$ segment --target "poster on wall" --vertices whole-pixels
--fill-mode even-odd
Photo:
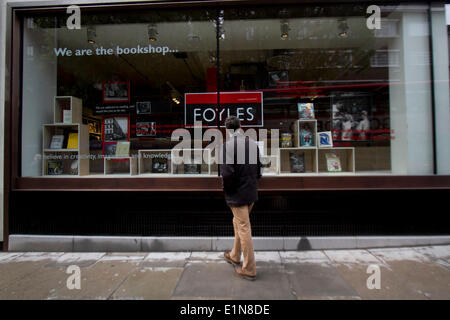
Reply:
[[[361,93],[337,93],[332,96],[332,132],[334,141],[355,141],[368,140],[368,135],[370,131],[370,123],[369,116],[371,109],[371,99],[370,95]]]
[[[112,117],[104,117],[103,121],[103,125],[104,141],[106,142],[129,141],[129,118],[126,116],[114,116]]]
[[[224,123],[226,118],[232,115],[237,116],[241,121],[242,127],[260,127],[264,126],[263,117],[263,96],[262,92],[224,92],[220,93],[220,108],[217,108],[217,93],[185,93],[185,123],[186,127],[192,127],[195,122],[201,122],[204,126],[211,127],[224,127]]]
[[[130,98],[129,83],[127,82],[104,82],[102,85],[102,99],[103,103],[110,103],[129,102]]]

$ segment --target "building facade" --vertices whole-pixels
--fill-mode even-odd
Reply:
[[[227,115],[239,116],[247,135],[258,141],[264,166],[259,201],[252,216],[254,236],[281,243],[276,249],[312,248],[307,237],[348,237],[356,247],[358,238],[380,236],[449,236],[442,207],[450,190],[449,16],[444,2],[416,1],[320,1],[283,1],[273,4],[268,1],[97,1],[6,1],[2,6],[2,58],[1,89],[3,144],[3,238],[5,249],[27,249],[44,236],[69,243],[65,250],[89,249],[80,245],[95,236],[140,238],[139,250],[158,250],[158,239],[191,237],[206,240],[204,249],[217,249],[214,239],[232,237],[231,215],[223,200],[216,149],[226,137],[223,123]]]

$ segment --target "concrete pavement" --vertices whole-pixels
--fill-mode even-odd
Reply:
[[[256,251],[258,279],[252,283],[235,275],[233,267],[222,259],[223,252],[82,253],[0,252],[0,299],[145,299],[199,299],[244,300],[349,299],[441,299],[450,300],[450,245],[418,247],[357,250],[266,251]],[[80,289],[76,288],[78,274]]]

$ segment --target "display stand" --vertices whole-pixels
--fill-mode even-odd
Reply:
[[[150,174],[154,175],[163,174],[171,174],[171,149],[150,149],[146,150],[138,150],[138,170],[140,175],[145,174]],[[167,165],[165,168],[165,162],[157,159],[167,159]]]
[[[78,98],[70,96],[55,96],[54,101],[54,124],[65,123],[82,123],[82,100]]]
[[[303,148],[279,148],[279,164],[278,166],[280,174],[292,174],[299,173],[297,174],[313,173],[318,173],[317,152],[317,147],[305,147]],[[296,159],[302,159],[303,167],[303,171],[302,173],[298,163],[295,166],[292,161],[292,156],[296,157]],[[293,167],[297,167],[299,170],[299,172],[293,172]]]
[[[138,162],[136,157],[132,157],[110,156],[104,156],[104,174],[107,175],[137,175],[138,171],[137,166],[137,162]]]
[[[334,147],[332,148],[322,148],[318,149],[318,165],[319,173],[327,173],[331,174],[344,173],[355,173],[355,151],[353,147]],[[340,163],[342,170],[339,172],[330,172],[328,171],[326,155],[327,153],[336,154],[339,158]]]
[[[263,166],[262,175],[274,175],[278,174],[279,170],[279,156],[277,155],[264,155],[260,156],[260,158],[261,163],[262,161]],[[264,165],[267,164],[267,166]]]
[[[344,173],[346,174],[355,172],[355,149],[351,147],[346,148],[342,147],[336,148],[331,146],[320,148],[318,146],[317,120],[313,119],[301,119],[296,121],[294,132],[294,136],[293,143],[295,147],[291,148],[279,148],[279,174],[311,174],[315,173],[328,174]],[[329,171],[327,164],[326,154],[332,154],[336,156],[340,164],[340,171]],[[313,146],[306,147],[302,142],[301,131],[307,125],[311,133],[311,138],[313,142]]]
[[[54,102],[54,124],[43,124],[43,148],[42,175],[48,177],[60,177],[89,175],[89,126],[82,124],[82,101],[77,98],[68,96],[60,97],[56,96]],[[52,145],[52,139],[56,136],[64,137],[59,146]],[[66,114],[66,123],[63,122],[64,118],[63,109],[71,114]]]
[[[293,143],[293,147],[316,147],[317,145],[316,140],[317,142],[317,120],[313,119],[301,119],[296,121],[294,128]],[[306,145],[302,143],[302,140],[300,135],[303,128],[304,129],[308,127],[312,134],[311,140],[312,138],[312,145]]]
[[[193,176],[198,175],[211,175],[211,149],[171,149],[171,174],[180,174]],[[191,163],[184,163],[183,158],[184,160],[185,153],[187,157],[189,155],[186,152],[190,153]],[[203,156],[205,151],[207,155],[206,162]]]

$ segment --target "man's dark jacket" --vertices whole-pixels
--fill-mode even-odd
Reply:
[[[227,205],[235,207],[248,205],[258,200],[258,180],[261,176],[261,164],[258,147],[255,141],[243,135],[242,131],[238,130],[233,135],[222,147],[222,163],[220,166],[220,172],[222,177],[223,187],[225,194],[225,198]]]

